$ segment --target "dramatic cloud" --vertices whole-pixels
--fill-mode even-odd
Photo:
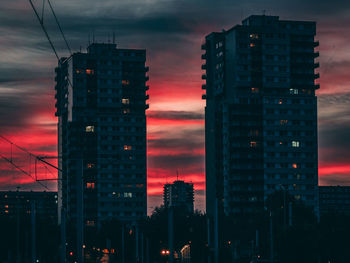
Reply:
[[[350,172],[347,165],[350,159],[349,148],[350,115],[349,104],[349,82],[350,54],[348,46],[350,39],[348,26],[350,22],[350,2],[345,0],[297,0],[293,1],[261,0],[240,1],[236,0],[109,0],[102,1],[90,0],[65,0],[55,1],[51,0],[73,51],[85,50],[90,38],[100,42],[110,42],[114,31],[119,47],[147,49],[147,63],[150,67],[148,126],[149,207],[149,211],[161,202],[162,185],[166,180],[171,181],[176,179],[176,169],[180,173],[181,179],[194,182],[196,190],[196,208],[204,209],[204,103],[201,99],[201,51],[200,47],[205,35],[211,32],[230,28],[251,14],[261,14],[265,9],[267,15],[278,15],[283,19],[301,19],[317,21],[317,37],[320,41],[320,74],[319,106],[320,184],[335,184],[348,183]],[[13,0],[2,0],[0,4],[0,49],[1,55],[0,76],[0,133],[7,136],[20,145],[38,154],[56,155],[56,124],[57,120],[54,116],[54,71],[57,61],[27,1]],[[26,178],[12,170],[2,161],[0,165],[2,177],[1,186],[10,188],[22,183],[28,188],[36,188]],[[44,18],[47,28],[60,56],[69,55],[61,36],[46,4]],[[33,0],[40,12],[42,0]],[[50,189],[54,190],[56,185],[50,184]]]

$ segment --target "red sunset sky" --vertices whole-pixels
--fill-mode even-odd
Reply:
[[[196,190],[196,208],[204,210],[205,173],[204,168],[204,103],[201,99],[201,44],[206,34],[230,28],[251,14],[260,14],[266,9],[268,15],[278,15],[282,19],[308,20],[317,21],[317,37],[319,41],[320,81],[321,87],[317,94],[319,99],[319,184],[324,185],[350,184],[350,106],[350,34],[348,26],[350,21],[350,4],[346,1],[305,1],[297,0],[292,3],[274,0],[266,1],[265,5],[260,1],[228,1],[190,0],[186,1],[160,0],[144,1],[140,0],[122,1],[63,0],[53,2],[64,30],[73,50],[85,49],[88,41],[88,35],[94,33],[98,42],[107,42],[108,35],[116,31],[118,47],[145,48],[147,52],[147,64],[150,68],[148,124],[148,189],[150,210],[161,203],[162,184],[176,180],[176,170],[179,170],[180,179],[193,182]],[[2,0],[0,12],[0,50],[1,54],[0,77],[0,134],[32,152],[39,155],[56,155],[57,142],[54,91],[54,69],[57,63],[28,3],[18,0]],[[0,165],[0,190],[15,190],[19,184],[23,190],[45,190],[1,160]],[[44,18],[61,57],[68,54],[48,11]],[[28,171],[30,160],[13,150],[13,157]],[[0,139],[0,154],[9,156],[11,148]],[[42,168],[40,176],[50,178],[55,171],[46,171]],[[56,182],[48,182],[49,190],[56,190]],[[42,2],[37,0],[38,7]]]

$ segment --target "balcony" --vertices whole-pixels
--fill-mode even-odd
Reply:
[[[316,79],[320,78],[320,74],[319,73],[315,73],[317,74],[314,74],[314,79]]]
[[[314,43],[314,47],[318,47],[319,45],[319,41],[315,41]]]
[[[149,109],[149,104],[146,104],[145,106],[145,110]]]
[[[148,100],[149,99],[149,95],[148,94],[145,96],[145,100]]]
[[[146,86],[145,87],[146,92],[148,89],[149,91],[149,86],[148,85]]]
[[[206,43],[203,43],[201,46],[202,51],[203,50],[206,50]]]
[[[145,76],[145,81],[147,82],[149,80],[149,76]]]
[[[315,84],[315,89],[319,89],[320,88],[320,84]]]
[[[321,63],[318,62],[314,63],[314,68],[319,68],[320,64]]]
[[[206,90],[206,85],[203,84],[202,86],[202,90]]]
[[[203,94],[202,97],[203,100],[206,100],[207,98],[206,94]]]
[[[145,72],[148,72],[149,71],[149,67],[147,65],[145,68]]]
[[[319,56],[319,52],[315,52],[314,54],[314,58],[320,57]]]
[[[204,59],[202,60],[206,59],[206,53],[205,53],[201,55],[201,59]]]
[[[206,80],[207,79],[207,75],[205,74],[203,74],[202,77],[203,80]]]
[[[202,64],[204,65],[201,65],[201,69],[204,70],[206,70],[207,66],[206,68],[206,64]]]

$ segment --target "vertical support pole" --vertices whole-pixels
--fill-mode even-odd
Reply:
[[[20,206],[19,191],[19,187],[17,187],[17,194],[16,199],[17,207],[16,212],[17,216],[16,228],[16,262],[19,263],[20,261],[20,219],[19,212]]]
[[[144,263],[144,235],[142,231],[141,232],[141,239],[140,237],[141,241],[141,251],[140,256],[141,254],[141,258],[140,262],[143,263]]]
[[[286,229],[287,224],[286,221],[287,223],[286,213],[287,209],[286,204],[286,190],[284,187],[284,202],[283,206],[284,218],[283,216],[284,222],[283,220],[284,225],[284,229]]]
[[[66,263],[66,211],[63,207],[61,210],[61,223],[60,227],[61,233],[61,263]]]
[[[219,263],[219,237],[218,222],[219,218],[218,213],[219,213],[218,208],[218,200],[216,197],[215,201],[214,218],[214,261],[215,263]]]
[[[210,219],[211,218],[207,217],[207,235],[208,251],[208,263],[211,263],[211,232]]]
[[[35,203],[34,199],[31,203],[31,240],[31,253],[32,263],[36,263],[36,212]]]
[[[136,263],[139,263],[139,234],[138,225],[136,222],[135,229],[135,251],[136,249],[135,253]]]
[[[149,239],[147,236],[146,241],[146,263],[149,263]]]
[[[170,251],[169,258],[169,263],[173,263],[174,256],[173,245],[173,207],[171,206],[169,206],[168,211],[168,237],[169,253]]]
[[[125,238],[124,227],[124,223],[122,226],[121,236],[122,242],[122,263],[125,263]]]
[[[292,224],[292,202],[289,202],[289,225],[291,228]]]
[[[29,259],[26,261],[32,262],[30,261],[31,259],[31,229],[30,231],[26,230],[25,233],[25,239],[24,237],[25,242],[24,247],[24,251],[25,253],[24,258]]]
[[[274,257],[274,253],[273,238],[273,226],[272,211],[270,211],[270,263],[273,263]]]
[[[84,263],[83,238],[84,224],[83,213],[83,159],[81,159],[76,161],[78,161],[77,173],[76,177],[77,195],[77,259],[78,263]]]

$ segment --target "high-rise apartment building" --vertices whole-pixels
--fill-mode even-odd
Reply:
[[[146,73],[149,68],[145,66],[146,54],[145,50],[129,49],[120,49],[114,44],[107,44],[93,43],[88,48],[86,53],[76,52],[70,57],[61,59],[56,70],[56,103],[58,122],[58,154],[61,158],[59,162],[59,212],[64,208],[68,218],[74,220],[82,210],[84,226],[97,226],[105,220],[117,219],[123,221],[133,221],[146,216],[147,201],[146,134],[146,119],[145,112],[148,107],[146,91],[148,90]]]
[[[206,161],[206,207],[208,215],[214,215],[216,200],[227,215],[250,215],[263,209],[268,196],[277,190],[286,191],[297,200],[301,200],[318,214],[318,161],[317,128],[317,99],[314,92],[320,87],[314,82],[320,75],[314,71],[319,65],[315,60],[319,54],[315,49],[319,43],[315,41],[316,23],[314,22],[280,20],[277,16],[253,15],[242,21],[242,25],[238,25],[226,31],[212,33],[207,36],[202,47],[206,52],[201,56],[206,62],[201,68],[207,72],[202,77],[207,83],[201,88],[207,91],[203,97],[206,101],[205,115]]]
[[[171,184],[165,184],[163,188],[163,198],[164,206],[167,207],[181,207],[185,209],[190,213],[193,213],[194,209],[194,188],[192,183],[187,183],[178,179]]]

